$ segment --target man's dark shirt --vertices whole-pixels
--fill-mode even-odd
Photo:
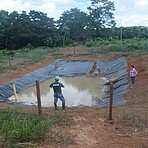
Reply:
[[[64,86],[61,82],[54,82],[50,84],[49,87],[53,88],[55,94],[56,93],[61,93],[62,92],[61,87],[65,87]]]

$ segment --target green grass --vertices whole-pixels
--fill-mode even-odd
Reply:
[[[17,64],[22,65],[33,64],[40,61],[46,59],[48,55],[57,56],[57,57],[61,56],[61,55],[57,53],[57,50],[59,49],[40,47],[38,48],[33,49],[25,48],[21,49],[12,51],[1,50],[0,53],[0,73],[6,72],[4,70],[10,69],[14,69],[16,67],[17,69]],[[14,64],[11,59],[8,59],[8,57],[10,57],[17,61],[17,59],[23,59],[19,61],[21,62],[20,63]],[[13,55],[10,54],[13,53]],[[9,64],[6,63],[10,62],[9,63]]]
[[[72,121],[69,116],[68,116],[66,112],[56,112],[52,115],[50,116],[52,117],[50,117],[54,125],[55,124],[59,126],[69,126],[73,123],[73,119]]]
[[[58,132],[53,135],[53,133],[50,137],[50,139],[49,144],[54,143],[59,144],[64,143],[69,144],[74,142],[74,137],[75,139],[76,135],[71,135],[63,136],[59,130]]]
[[[125,120],[127,120],[131,122],[136,126],[143,128],[147,128],[148,126],[148,114],[145,114],[144,117],[139,116],[139,115],[127,113],[126,112],[122,115],[122,119]]]
[[[96,53],[103,54],[111,52],[117,52],[122,55],[128,56],[147,55],[148,53],[148,39],[139,38],[127,39],[120,40],[114,39],[103,39],[99,38],[95,40],[96,41],[91,40],[86,43],[85,46],[79,45],[79,48],[84,48],[88,47],[88,53],[83,54],[83,53],[79,54],[75,54],[78,56],[89,55],[95,55]],[[45,47],[31,48],[27,48],[27,47],[22,49],[10,51],[6,50],[1,50],[0,53],[0,73],[2,73],[6,71],[4,70],[11,69],[15,69],[13,68],[17,66],[12,64],[10,59],[10,61],[8,61],[8,55],[10,58],[10,56],[14,59],[18,59],[16,58],[22,59],[22,62],[18,63],[20,65],[24,65],[33,64],[40,61],[45,59],[46,58],[54,57],[55,58],[61,58],[65,55],[59,53],[60,50],[64,48],[51,48]],[[10,62],[9,67],[6,63]],[[98,50],[95,49],[98,48]],[[11,63],[11,67],[10,65]]]
[[[72,122],[71,121],[71,120],[67,115],[66,113],[55,113],[49,117],[45,116],[36,115],[24,113],[18,113],[16,109],[12,109],[9,108],[5,109],[0,109],[0,134],[2,143],[2,147],[6,147],[10,148],[21,147],[21,145],[27,146],[25,145],[32,145],[33,147],[33,144],[35,141],[39,143],[44,142],[44,141],[48,134],[52,132],[52,128],[53,128],[56,126],[70,126]],[[63,141],[67,142],[72,140],[72,138],[71,136],[65,137],[60,135],[60,133],[58,133],[59,136],[61,141]],[[59,140],[59,138],[57,139],[57,135],[52,135],[50,138],[50,142],[56,142],[54,141]]]
[[[102,53],[115,52],[122,52],[120,51],[124,52],[122,50],[122,46],[113,44],[112,45],[104,46],[102,46],[100,50],[99,48],[96,52],[97,53]]]
[[[18,50],[16,54],[15,53],[15,57],[23,58],[26,59],[30,59],[34,62],[37,62],[43,59],[45,59],[48,54],[51,53],[55,52],[55,49],[48,48],[42,47],[41,47],[34,49],[30,49],[26,48]]]
[[[6,72],[6,68],[2,66],[0,66],[0,73]]]
[[[53,52],[51,55],[54,57],[59,57],[63,55],[64,54],[61,54],[57,52]]]
[[[148,54],[148,39],[139,38],[127,39],[123,40],[125,39],[121,40],[123,41],[119,40],[112,39],[104,40],[99,38],[95,40],[96,41],[91,40],[86,43],[86,46],[89,47],[89,51],[91,51],[92,47],[98,47],[98,50],[94,52],[99,53],[117,52],[121,52],[126,54],[124,55],[141,55]],[[94,53],[93,51],[92,49],[92,53]]]
[[[124,53],[127,55],[135,56],[142,55],[147,55],[148,54],[148,50],[144,49],[138,49],[136,50],[132,49],[127,51]]]

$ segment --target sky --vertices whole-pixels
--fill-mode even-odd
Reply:
[[[0,0],[0,10],[4,10],[9,12],[10,13],[14,11],[16,11],[19,13],[23,12],[21,11],[26,11],[27,13],[31,10],[40,11],[47,14],[48,17],[53,18],[56,20],[59,19],[59,18],[63,12],[71,9],[72,8],[77,8],[87,13],[87,7],[90,6],[91,6],[91,0]],[[119,27],[124,26],[122,27],[137,26],[148,26],[148,0],[108,0],[114,2],[115,7],[114,16],[116,22],[116,26]]]

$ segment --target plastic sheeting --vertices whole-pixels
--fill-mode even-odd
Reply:
[[[53,63],[45,67],[39,69],[35,71],[29,73],[23,76],[11,81],[8,83],[4,85],[0,85],[0,101],[3,102],[7,102],[9,97],[13,96],[13,84],[15,84],[17,93],[35,84],[35,81],[38,80],[43,81],[56,75],[63,76],[71,76],[86,75],[91,69],[95,61],[91,60],[68,60],[58,59]],[[96,105],[101,107],[105,106],[109,106],[109,97],[110,99],[109,88],[110,80],[114,80],[113,104],[114,105],[120,105],[125,103],[126,101],[124,98],[125,93],[126,93],[128,88],[127,85],[128,80],[127,67],[127,63],[124,58],[118,58],[120,59],[106,60],[100,60],[96,61],[96,68],[100,70],[100,74],[101,74],[105,77],[106,77],[107,82],[104,83],[104,84],[106,88],[106,96],[104,101],[102,101],[98,99],[98,105]]]
[[[106,96],[104,101],[100,100],[98,102],[98,106],[103,107],[107,106],[109,105],[110,95],[110,81],[114,81],[113,90],[114,88],[113,95],[113,105],[121,105],[125,103],[126,103],[125,95],[128,90],[128,76],[127,67],[127,63],[124,58],[118,58],[120,59],[116,59],[108,61],[98,61],[97,65],[98,67],[105,76],[107,80],[107,82],[105,84],[107,88],[106,91]]]

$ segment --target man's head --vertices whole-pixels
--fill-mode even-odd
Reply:
[[[59,81],[59,76],[55,76],[55,81]]]

